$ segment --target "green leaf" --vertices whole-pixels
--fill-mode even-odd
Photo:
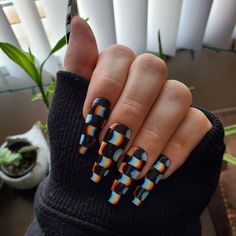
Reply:
[[[39,127],[43,133],[47,134],[48,130],[47,124],[44,124],[40,121],[37,122],[37,123]]]
[[[1,160],[3,160],[6,155],[7,155],[9,150],[6,148],[0,148],[0,163],[1,165]]]
[[[7,148],[0,148],[0,165],[9,164],[11,164],[17,166],[20,164],[20,160],[22,159],[22,155],[19,153],[13,153]]]
[[[56,52],[66,45],[66,38],[64,35],[56,44],[51,51],[48,57],[49,57]]]
[[[227,153],[225,153],[223,157],[224,160],[229,163],[232,164],[236,165],[236,157],[233,156]]]
[[[50,84],[47,89],[45,94],[48,100],[49,100],[54,96],[56,84],[55,80],[52,80]]]
[[[32,53],[30,48],[28,46],[28,52],[23,51],[24,54],[29,58],[31,62],[35,65],[35,57]]]
[[[0,47],[3,51],[10,59],[21,67],[38,85],[39,81],[39,74],[37,69],[30,59],[20,50],[16,47],[8,43],[0,42]]]
[[[224,128],[225,136],[229,136],[230,135],[236,134],[236,125],[232,125]]]
[[[20,164],[21,158],[22,160],[22,155],[19,153],[14,153],[12,154],[11,154],[8,164],[11,164],[15,166],[19,166]]]
[[[30,60],[31,60],[34,65],[35,63],[35,57],[32,53],[30,48],[29,46],[28,51],[29,51],[28,56]]]
[[[42,100],[43,98],[41,93],[35,93],[37,94],[33,95],[31,100],[33,101]]]
[[[159,29],[158,34],[158,42],[159,46],[158,44],[159,48],[159,57],[163,60],[164,60],[164,56],[162,47],[161,34]]]
[[[64,35],[56,44],[51,51],[47,57],[43,62],[40,67],[40,74],[42,74],[42,71],[45,64],[52,54],[53,54],[59,50],[66,45],[66,38]]]

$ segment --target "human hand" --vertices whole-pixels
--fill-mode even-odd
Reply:
[[[116,204],[135,180],[145,177],[143,184],[136,189],[133,204],[140,205],[161,178],[167,178],[179,168],[186,160],[191,152],[198,144],[212,126],[210,122],[200,110],[191,107],[192,97],[188,88],[180,82],[175,80],[167,80],[167,66],[162,60],[155,56],[147,53],[136,56],[132,50],[124,46],[118,45],[112,45],[99,54],[93,34],[87,23],[79,17],[73,17],[71,35],[65,60],[65,70],[78,74],[91,81],[84,104],[83,115],[86,120],[85,133],[81,140],[80,152],[82,156],[93,143],[99,131],[100,146],[99,157],[93,168],[93,174],[91,179],[95,182],[99,182],[109,169],[122,155],[127,153],[119,167],[122,177],[113,183],[112,194],[109,200],[112,204]]]

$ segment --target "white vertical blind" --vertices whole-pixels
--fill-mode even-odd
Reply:
[[[112,0],[78,0],[78,5],[80,17],[86,18],[90,17],[88,22],[92,29],[96,37],[97,41],[98,47],[100,51],[104,49],[108,46],[113,44],[116,43],[115,30],[114,17],[113,8],[113,4]]]
[[[0,41],[9,43],[19,48],[20,48],[19,44],[5,15],[0,5]],[[10,75],[14,77],[21,78],[25,78],[27,77],[25,72],[17,65],[13,62],[0,50],[0,55],[2,60]]]
[[[161,34],[163,50],[164,54],[174,56],[176,52],[177,36],[179,25],[181,10],[182,4],[182,0],[149,0],[148,5],[148,27],[147,38],[148,36],[147,44],[147,48],[149,51],[158,52],[158,46],[157,35],[159,29]]]
[[[134,49],[137,54],[147,51],[158,52],[158,46],[157,34],[160,29],[161,35],[164,53],[171,56],[175,56],[176,48],[199,49],[203,43],[212,46],[220,48],[229,48],[233,37],[236,38],[236,0],[143,0],[77,0],[80,15],[84,18],[89,17],[89,23],[95,34],[100,51],[112,44],[117,43],[123,44]],[[29,42],[31,49],[41,63],[47,56],[52,46],[65,34],[65,26],[67,7],[67,0],[41,0],[36,2],[42,5],[46,14],[46,18],[40,19],[34,0],[12,0],[15,7],[8,7],[8,11],[11,16],[13,24],[10,26],[5,16],[7,9],[0,8],[0,40],[9,42],[16,46],[26,50]],[[0,55],[9,72],[13,75],[19,77],[25,77],[26,75],[19,67],[12,62],[0,51]],[[46,71],[54,75],[59,68],[55,57],[52,57],[46,65]],[[65,49],[58,53],[62,62],[65,53]],[[42,25],[42,21],[47,31],[48,38]],[[20,17],[16,17],[15,8]]]
[[[227,49],[230,47],[231,42],[231,38],[236,21],[236,0],[214,0],[212,4],[212,6],[204,37],[204,43],[212,46]]]
[[[28,51],[29,43],[28,39],[26,35],[24,27],[22,23],[17,23],[19,24],[12,24],[11,26],[14,33],[17,39],[20,44],[21,49],[25,51]]]
[[[34,1],[30,0],[13,0],[13,2],[16,8],[18,14],[25,29],[27,36],[29,40],[31,49],[34,54],[36,55],[37,59],[41,62],[46,58],[49,53],[51,49],[41,21]],[[46,71],[53,75],[59,70],[59,68],[54,57],[52,57],[47,63],[45,67]]]
[[[45,21],[49,28],[52,35],[52,44],[55,44],[59,39],[65,35],[65,25],[67,10],[67,1],[65,0],[41,0],[41,3],[42,5],[46,16]]]
[[[191,0],[183,0],[182,12],[181,13],[179,31],[178,30],[177,47],[179,48],[194,49],[196,50],[201,48],[202,46],[202,42],[207,22],[211,7],[212,4],[212,0],[199,0],[195,1]]]
[[[147,0],[113,0],[114,10],[114,14],[116,30],[116,35],[117,43],[125,45],[131,48],[138,54],[142,53],[146,51],[146,46],[147,24]]]
[[[50,41],[51,46],[54,46],[58,40],[62,38],[65,34],[65,26],[67,10],[67,1],[65,0],[41,0],[42,5],[46,14],[45,22],[45,26],[50,30],[51,37],[52,37]],[[62,48],[58,53],[62,62],[64,60],[65,48]]]

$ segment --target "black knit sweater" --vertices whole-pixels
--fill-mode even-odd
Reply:
[[[202,110],[211,122],[213,127],[193,151],[185,163],[173,174],[167,179],[160,182],[154,189],[151,194],[139,208],[131,203],[134,186],[128,192],[118,205],[113,206],[108,201],[111,185],[117,174],[116,168],[99,184],[95,184],[90,180],[92,164],[97,160],[99,144],[97,141],[84,157],[78,154],[78,144],[84,122],[82,114],[82,109],[88,86],[88,81],[74,74],[66,72],[59,72],[58,77],[56,91],[50,110],[48,122],[51,154],[51,173],[39,186],[36,194],[35,203],[36,220],[29,228],[26,235],[31,236],[41,235],[39,231],[43,231],[45,235],[53,236],[92,235],[123,235],[196,236],[202,235],[199,217],[211,198],[216,187],[220,171],[222,158],[225,147],[223,140],[224,134],[222,126],[217,117],[208,111]]]

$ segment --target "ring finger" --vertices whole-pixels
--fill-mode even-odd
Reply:
[[[143,177],[151,167],[161,153],[169,139],[184,118],[191,104],[192,98],[188,88],[183,84],[177,81],[169,80],[165,84],[158,99],[152,108],[152,109],[142,126],[133,143],[131,148],[125,157],[119,169],[121,173],[119,180],[114,181],[112,188],[112,194],[109,200],[112,204],[116,204],[119,200],[121,196],[125,194],[133,180]],[[161,169],[165,170],[166,166],[164,164],[168,165],[169,160],[163,160],[163,163],[160,163]]]

